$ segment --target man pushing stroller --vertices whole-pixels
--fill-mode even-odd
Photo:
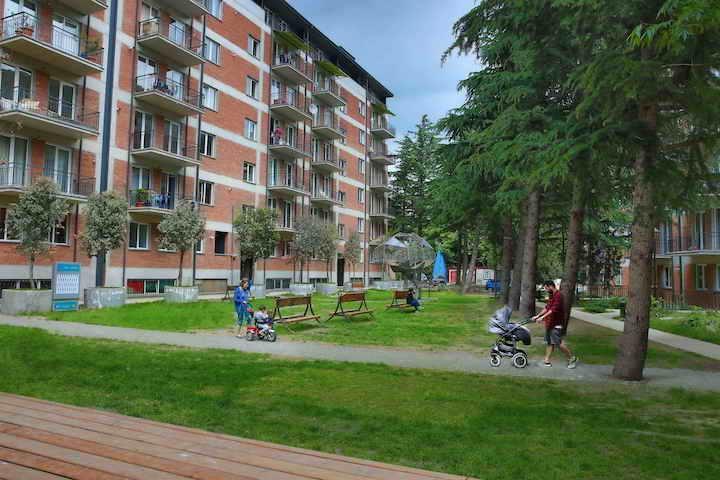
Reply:
[[[567,346],[564,341],[565,329],[565,307],[561,292],[557,288],[553,281],[544,281],[543,286],[550,296],[545,308],[537,315],[531,318],[537,322],[543,322],[545,326],[545,341],[547,345],[545,354],[544,367],[552,367],[551,358],[556,346],[567,356],[568,361],[567,368],[572,369],[576,368],[577,362],[577,358]]]

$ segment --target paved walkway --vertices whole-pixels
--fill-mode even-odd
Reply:
[[[0,479],[13,480],[322,480],[470,480],[469,477],[444,474],[241,438],[174,425],[12,395],[0,394]]]
[[[308,342],[285,341],[281,338],[277,343],[250,342],[227,335],[166,332],[65,322],[51,321],[40,318],[0,316],[0,324],[13,326],[38,328],[66,336],[114,340],[195,348],[233,350],[292,358],[380,364],[404,368],[414,368],[551,379],[584,382],[607,383],[623,383],[611,378],[611,366],[579,364],[577,369],[569,370],[559,363],[550,369],[533,362],[526,369],[514,369],[507,360],[500,368],[493,368],[489,366],[487,357],[459,351],[430,351],[368,347],[346,346]],[[663,387],[675,387],[699,390],[720,391],[720,373],[680,369],[645,368],[646,384]]]
[[[661,344],[717,360],[720,360],[720,345],[690,338],[654,329],[649,329],[649,340]],[[624,322],[613,318],[619,316],[619,310],[612,310],[601,314],[585,312],[577,308],[573,308],[572,313],[572,317],[596,325],[622,332],[624,327]]]

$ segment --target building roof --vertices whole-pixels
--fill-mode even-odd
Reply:
[[[346,49],[336,44],[301,14],[285,0],[253,0],[258,4],[282,18],[296,32],[307,32],[311,44],[323,51],[329,61],[333,62],[339,67],[351,78],[364,87],[367,78],[368,89],[376,95],[381,101],[385,102],[387,98],[394,96],[392,92],[366,71]]]

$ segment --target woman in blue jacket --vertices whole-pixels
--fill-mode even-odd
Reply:
[[[235,289],[234,296],[235,309],[237,314],[236,335],[239,338],[244,338],[245,333],[241,331],[243,324],[250,325],[251,316],[249,312],[250,287],[247,280],[243,280],[240,285]]]

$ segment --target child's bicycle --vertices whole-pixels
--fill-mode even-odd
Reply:
[[[277,335],[274,326],[274,322],[270,319],[267,320],[269,321],[258,324],[254,323],[247,326],[246,335],[246,340],[249,341],[259,340],[271,342],[275,342],[277,339]],[[248,308],[248,314],[254,319],[254,309],[249,305]]]

